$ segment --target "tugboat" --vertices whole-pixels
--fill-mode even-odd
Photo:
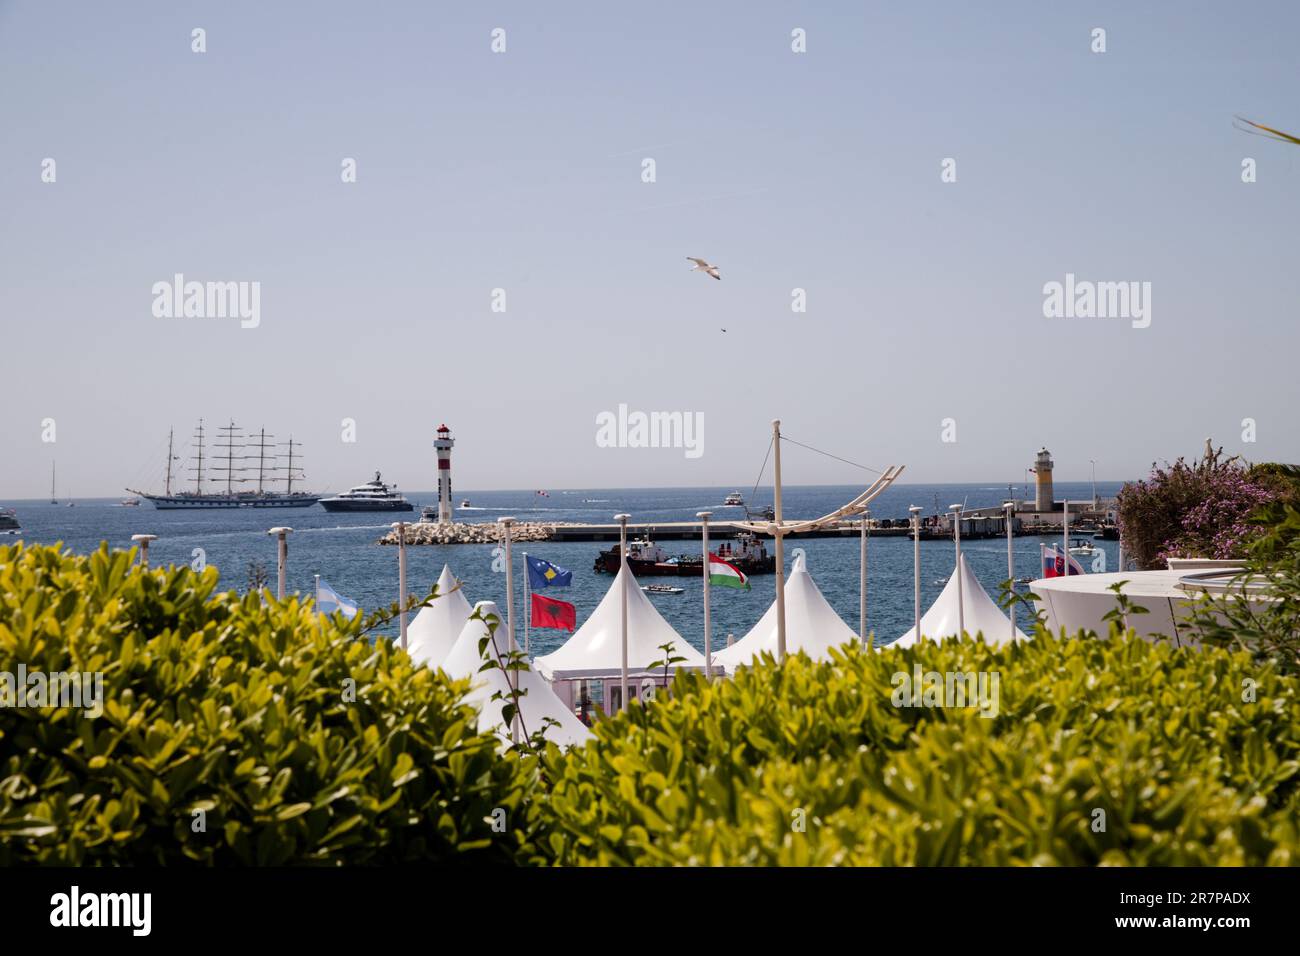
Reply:
[[[700,553],[671,556],[647,537],[628,543],[627,563],[635,576],[703,576],[704,564]],[[714,553],[747,575],[775,573],[775,559],[768,553],[764,542],[757,539],[751,532],[738,533],[735,543],[722,541]],[[599,573],[617,573],[619,566],[619,549],[617,545],[597,555],[593,570]]]
[[[320,503],[328,512],[394,512],[414,510],[413,505],[398,493],[395,486],[391,488],[382,481],[380,472],[376,471],[374,479],[364,484],[356,486],[336,496],[321,499]]]
[[[12,509],[0,509],[0,535],[18,535],[22,530],[16,516],[16,512]]]

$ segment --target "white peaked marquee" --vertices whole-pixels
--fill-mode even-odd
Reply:
[[[705,668],[704,657],[668,624],[641,589],[624,561],[612,585],[592,614],[560,649],[533,661],[541,674],[550,681],[615,677],[620,676],[622,663],[620,589],[626,593],[629,674],[639,675],[647,672],[655,662],[663,660],[665,655],[661,645],[673,642],[672,656],[685,659],[669,668]]]
[[[829,648],[860,640],[826,601],[807,571],[803,554],[798,554],[784,588],[787,625],[787,653],[792,654],[802,651],[815,660],[829,659]],[[775,600],[760,620],[745,636],[731,646],[714,655],[714,661],[722,664],[729,670],[740,664],[748,664],[764,652],[777,656],[777,606]]]
[[[961,574],[962,604],[966,632],[973,636],[981,632],[985,642],[991,645],[1001,645],[1011,642],[1011,622],[984,590],[978,579],[970,569],[963,553],[958,566],[935,602],[920,620],[921,635],[936,641],[959,634],[958,575]],[[905,647],[918,643],[914,626],[889,647]],[[1015,632],[1015,639],[1028,640],[1027,636],[1017,628]]]
[[[417,614],[407,629],[408,653],[414,662],[436,668],[441,665],[457,640],[472,610],[468,601],[448,566],[445,564],[437,583],[439,597]]]
[[[509,740],[511,727],[503,719],[503,709],[508,700],[492,700],[494,693],[509,694],[511,689],[507,673],[499,668],[479,671],[485,661],[479,650],[480,641],[491,633],[484,620],[466,620],[454,647],[440,666],[452,678],[470,678],[475,686],[465,700],[480,711],[478,726],[481,731],[492,730]],[[592,737],[591,732],[563,703],[544,679],[532,670],[514,671],[521,691],[526,691],[518,701],[524,729],[531,734],[542,728],[546,717],[557,721],[545,729],[545,738],[559,745],[579,745]],[[502,623],[493,636],[493,642],[503,661],[507,655],[508,637]],[[474,606],[483,616],[494,615],[500,621],[501,616],[494,602],[484,601]],[[497,657],[489,646],[483,649],[494,661]]]

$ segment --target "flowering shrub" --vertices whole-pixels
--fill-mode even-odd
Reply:
[[[1169,557],[1244,558],[1250,545],[1263,536],[1263,528],[1249,519],[1262,507],[1276,501],[1281,491],[1262,466],[1251,468],[1236,457],[1222,458],[1222,449],[1215,450],[1208,446],[1204,457],[1191,465],[1182,458],[1164,468],[1154,466],[1149,480],[1126,484],[1118,495],[1118,526],[1127,551],[1141,570],[1164,568]]]

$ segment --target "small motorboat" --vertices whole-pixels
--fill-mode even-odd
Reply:
[[[1084,539],[1076,539],[1072,541],[1068,550],[1070,554],[1086,556],[1091,556],[1095,554],[1096,548],[1088,541]]]
[[[658,594],[680,594],[685,592],[683,588],[668,585],[656,584],[641,586],[643,591],[653,595]]]
[[[739,491],[733,491],[726,496],[723,503],[724,507],[743,507],[744,503],[743,497]]]
[[[462,509],[470,508],[471,504],[469,499],[462,499],[460,502],[458,507]]]
[[[119,507],[138,507],[140,504],[140,498],[128,498],[120,501],[119,503]]]
[[[16,535],[23,532],[17,518],[16,513],[13,509],[0,509],[0,535]]]

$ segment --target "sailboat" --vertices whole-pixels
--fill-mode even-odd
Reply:
[[[225,452],[214,456],[205,454],[205,424],[201,418],[194,434],[197,454],[191,457],[194,489],[172,492],[172,462],[179,459],[174,454],[174,432],[169,432],[165,487],[162,495],[128,488],[124,490],[150,501],[158,510],[254,508],[303,508],[316,504],[321,495],[293,490],[293,482],[303,480],[301,466],[294,466],[295,448],[302,447],[290,437],[288,444],[288,465],[280,468],[274,464],[278,455],[266,453],[277,446],[266,439],[275,437],[261,430],[246,442],[233,420],[217,429],[219,438],[214,444]],[[225,489],[214,492],[204,490],[204,463],[217,476],[205,480]],[[285,480],[285,491],[271,491],[267,485],[278,480]],[[257,467],[235,466],[234,461],[255,460]],[[243,455],[243,450],[257,448],[258,455]],[[244,489],[242,484],[256,482],[256,490]],[[283,479],[275,477],[275,472],[284,472]],[[255,471],[256,478],[242,474]]]
[[[56,464],[52,461],[51,482],[51,494],[50,505],[56,505],[59,503],[57,499],[55,488]]]

